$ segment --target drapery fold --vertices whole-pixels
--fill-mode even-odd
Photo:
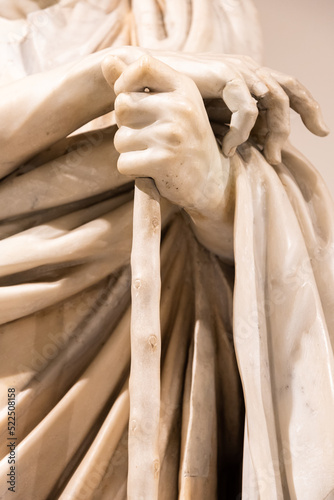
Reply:
[[[283,162],[277,167],[270,166],[255,147],[246,143],[231,161],[236,176],[235,242],[235,275],[214,256],[199,247],[184,216],[167,210],[161,250],[162,286],[161,318],[163,335],[162,358],[161,475],[160,494],[180,498],[200,493],[204,484],[209,498],[230,498],[233,488],[227,479],[230,475],[238,486],[238,467],[241,457],[243,410],[236,363],[242,383],[245,408],[245,425],[243,463],[243,498],[251,500],[301,498],[312,500],[325,498],[333,489],[334,432],[331,423],[334,412],[332,326],[333,282],[332,278],[333,222],[330,198],[320,177],[301,155],[288,145],[283,154]],[[130,278],[124,268],[122,282],[104,279],[81,311],[82,297],[89,285],[80,278],[82,292],[73,290],[63,302],[51,297],[45,287],[43,294],[50,306],[38,313],[16,312],[23,317],[3,325],[0,340],[4,346],[26,326],[27,344],[32,348],[35,329],[39,323],[38,362],[23,356],[19,367],[8,362],[4,370],[11,370],[20,390],[17,401],[18,416],[21,422],[19,448],[23,490],[19,490],[18,498],[26,498],[27,490],[36,500],[52,495],[66,500],[74,496],[92,499],[113,496],[124,500],[126,494],[127,390],[124,385],[129,367],[128,313],[124,314],[129,295]],[[58,331],[49,336],[41,317],[63,317],[65,303],[76,305],[69,330],[65,321],[57,323],[61,336]],[[111,261],[104,257],[105,275],[115,273],[112,254],[123,256],[116,267],[120,269],[129,259],[130,245],[126,251],[117,237],[110,248]],[[131,217],[132,204],[122,195],[105,203],[111,218],[121,209]],[[200,390],[197,386],[204,372],[215,388],[212,394],[210,412],[207,406],[208,389]],[[193,463],[196,434],[206,442],[207,452]],[[101,436],[111,434],[116,424],[118,438],[107,450]],[[94,384],[102,384],[97,394],[99,404],[92,407]],[[217,461],[217,478],[210,476],[211,460]],[[113,367],[106,383],[103,362]],[[0,430],[6,431],[6,416],[0,414]],[[27,231],[43,236],[43,226]],[[214,439],[211,417],[218,423]],[[4,456],[0,467],[4,472],[8,464]],[[71,272],[71,267],[61,267],[65,276]],[[91,233],[86,221],[80,228]],[[92,207],[92,217],[99,214],[98,208]],[[103,229],[111,236],[112,224]],[[104,461],[96,460],[100,450]],[[29,411],[34,403],[39,411]],[[327,217],[320,217],[325,207]],[[95,351],[90,347],[95,337]],[[55,439],[61,432],[63,441]],[[39,280],[45,270],[40,268]]]
[[[88,54],[112,46],[136,45],[164,50],[184,51],[188,52],[207,51],[248,55],[260,62],[262,58],[261,35],[257,13],[251,0],[217,0],[210,2],[203,0],[188,0],[161,2],[157,0],[109,0],[105,2],[92,2],[88,0],[60,0],[47,8],[27,12],[26,18],[15,20],[0,18],[2,38],[6,45],[0,53],[0,62],[3,69],[0,85],[27,75],[50,69],[62,64],[73,62]],[[16,62],[15,67],[11,62],[14,58]]]
[[[276,170],[292,178],[294,164],[299,172],[299,183],[303,177],[310,198],[304,201],[304,211],[299,210],[302,196],[293,196],[291,184],[286,192],[285,185],[257,150],[244,145],[240,161],[236,160],[237,179],[236,190],[235,247],[236,278],[234,296],[234,333],[236,352],[244,391],[246,411],[246,437],[245,470],[243,491],[246,498],[305,499],[325,498],[333,489],[333,475],[334,437],[331,422],[334,414],[333,355],[329,333],[332,329],[331,323],[326,321],[323,305],[327,308],[332,304],[334,289],[330,275],[326,284],[316,277],[328,271],[326,259],[317,260],[314,255],[310,258],[307,247],[321,249],[326,241],[326,258],[333,250],[331,209],[322,223],[318,225],[318,194],[321,189],[323,203],[329,203],[328,195],[318,175],[305,163],[305,177],[301,173],[302,158],[289,147],[283,157],[289,159],[289,168],[283,163]],[[316,184],[306,184],[311,173]],[[306,230],[308,226],[316,241],[310,239]]]
[[[162,464],[159,498],[169,500],[206,493],[208,499],[237,497],[241,459],[243,463],[243,500],[289,499],[322,500],[333,493],[334,431],[333,349],[334,285],[333,204],[319,175],[296,150],[287,144],[281,164],[272,168],[250,142],[239,148],[231,163],[236,175],[235,273],[198,245],[190,230],[187,218],[169,207],[166,211],[161,252],[163,290],[161,308],[163,340],[160,455]],[[85,148],[67,151],[17,170],[0,184],[1,229],[0,350],[9,354],[0,367],[2,377],[0,433],[7,435],[6,388],[13,384],[17,390],[19,478],[16,499],[126,499],[129,347],[129,256],[131,240],[132,191],[115,169],[111,170],[108,144],[113,138],[104,131],[99,135],[85,135]],[[247,1],[137,1],[119,0],[107,1],[62,0],[14,21],[0,19],[4,48],[1,52],[2,84],[76,60],[104,47],[133,44],[193,52],[207,50],[245,54],[260,60],[260,39],[254,7]],[[10,497],[4,479],[7,472],[6,445],[1,446],[0,497]],[[24,187],[32,188],[24,197],[18,196]],[[241,453],[243,424],[245,429],[243,459]],[[156,28],[148,36],[145,30],[150,23]],[[240,384],[239,373],[244,396],[245,418]],[[212,472],[217,461],[217,477]]]

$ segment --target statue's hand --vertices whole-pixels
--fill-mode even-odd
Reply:
[[[123,60],[126,64],[130,64],[146,53],[151,55],[191,78],[196,84],[201,94],[204,99],[222,99],[227,108],[228,114],[224,113],[230,125],[230,131],[224,136],[223,151],[226,156],[233,156],[235,148],[247,140],[252,130],[263,145],[263,153],[270,164],[278,164],[281,159],[281,151],[290,133],[290,107],[299,113],[306,127],[315,134],[321,136],[327,135],[328,131],[323,121],[319,106],[308,91],[294,78],[260,66],[248,56],[243,56],[216,54],[192,54],[165,52],[143,49],[136,47],[123,47],[113,50],[113,54]]]
[[[252,131],[257,136],[264,147],[264,154],[269,163],[276,164],[280,159],[280,152],[290,132],[290,108],[297,112],[310,132],[321,137],[330,133],[323,119],[320,107],[309,91],[293,76],[287,75],[266,67],[262,67],[251,58],[247,56],[208,54],[202,54],[197,57],[208,64],[210,60],[216,68],[215,73],[224,73],[226,65],[237,71],[244,81],[250,94],[256,99],[259,113],[257,123]]]
[[[221,205],[224,195],[224,187],[227,181],[229,161],[221,155],[207,116],[201,95],[193,81],[165,64],[150,56],[144,56],[125,69],[114,85],[114,89],[117,96],[115,103],[116,122],[119,128],[115,136],[115,146],[119,153],[118,168],[121,173],[133,177],[150,177],[154,179],[161,195],[190,211],[194,209],[210,218]]]

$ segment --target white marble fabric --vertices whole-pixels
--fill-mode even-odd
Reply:
[[[223,167],[228,171],[228,182],[224,184],[229,207],[225,227],[231,231],[231,237],[210,219],[211,210],[197,212],[177,199],[177,181],[173,199],[162,200],[161,274],[162,278],[161,320],[162,342],[159,453],[160,463],[159,500],[218,498],[252,500],[324,500],[334,496],[334,387],[333,383],[334,287],[334,206],[320,175],[286,140],[287,130],[276,138],[283,154],[268,146],[268,130],[273,132],[283,111],[264,126],[261,120],[271,108],[272,99],[244,121],[252,130],[228,156],[223,154],[231,113],[215,99],[217,67],[240,72],[254,99],[261,102],[263,87],[251,86],[262,75],[268,87],[279,84],[284,97],[273,101],[296,107],[308,127],[320,136],[325,133],[315,116],[313,100],[304,93],[306,114],[296,96],[300,90],[295,81],[260,69],[255,62],[232,56],[220,60],[217,55],[178,58],[161,50],[211,51],[250,55],[259,60],[260,40],[254,7],[248,0],[160,2],[67,0],[40,2],[18,1],[0,5],[0,29],[2,38],[0,103],[5,121],[1,124],[0,239],[0,404],[0,497],[9,500],[7,446],[7,387],[16,387],[17,480],[15,498],[20,500],[127,499],[130,342],[130,257],[132,234],[133,180],[116,169],[119,155],[114,146],[115,132],[128,124],[117,107],[100,105],[99,97],[116,98],[102,75],[101,65],[106,47],[128,45],[153,46],[152,56],[195,81],[210,121],[206,145],[212,136]],[[130,67],[142,55],[120,50],[117,54]],[[119,79],[115,93],[123,94],[126,84]],[[108,82],[119,77],[105,73]],[[96,102],[96,111],[85,113]],[[201,157],[194,147],[194,159]]]

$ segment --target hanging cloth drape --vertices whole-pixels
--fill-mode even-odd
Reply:
[[[255,149],[244,146],[240,161],[235,160],[237,174],[236,189],[235,246],[234,336],[235,346],[244,392],[246,410],[243,491],[246,499],[324,499],[334,489],[334,429],[332,424],[334,415],[333,352],[330,337],[333,333],[334,282],[333,275],[334,250],[333,239],[333,207],[322,180],[302,156],[290,147],[283,153],[283,163],[274,170]]]

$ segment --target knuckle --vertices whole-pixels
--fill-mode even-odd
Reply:
[[[185,88],[189,87],[188,88],[190,92],[198,92],[198,88],[196,84],[191,78],[185,77],[184,81],[185,85]]]
[[[290,102],[289,98],[283,89],[279,87],[280,88],[275,88],[271,90],[266,99],[265,103],[265,107],[272,110],[273,111],[277,111],[285,113],[289,112],[288,111],[290,106]]]
[[[294,76],[290,75],[286,75],[285,80],[285,82],[284,82],[287,87],[292,87],[296,85],[300,86],[300,83]]]
[[[210,61],[210,68],[211,74],[217,78],[221,78],[222,76],[222,72],[224,68],[225,64],[223,62],[213,60],[215,61]]]
[[[194,105],[187,100],[184,100],[180,101],[178,109],[179,112],[183,117],[184,118],[188,119],[194,116],[195,110],[195,109]]]
[[[319,103],[312,98],[310,100],[310,107],[313,112],[317,114],[320,113],[321,113],[321,109]]]
[[[277,98],[279,102],[284,109],[288,109],[290,105],[290,101],[288,96],[287,95],[284,91],[277,93]]]
[[[228,81],[225,86],[225,90],[230,92],[237,91],[241,88],[239,87],[243,87],[243,81],[240,77],[236,76]]]
[[[246,118],[251,119],[256,118],[258,114],[258,109],[255,100],[252,101],[254,102],[249,102],[243,109],[244,114]]]
[[[287,122],[283,122],[282,124],[281,122],[280,128],[276,135],[278,139],[285,140],[290,134],[290,124]]]
[[[182,141],[182,132],[179,127],[178,128],[175,124],[169,123],[165,128],[164,132],[164,136],[167,142],[173,145],[179,145]]]
[[[156,156],[155,161],[156,166],[161,168],[162,167],[168,167],[175,159],[175,153],[173,149],[173,148],[167,146],[163,148],[162,148]]]

